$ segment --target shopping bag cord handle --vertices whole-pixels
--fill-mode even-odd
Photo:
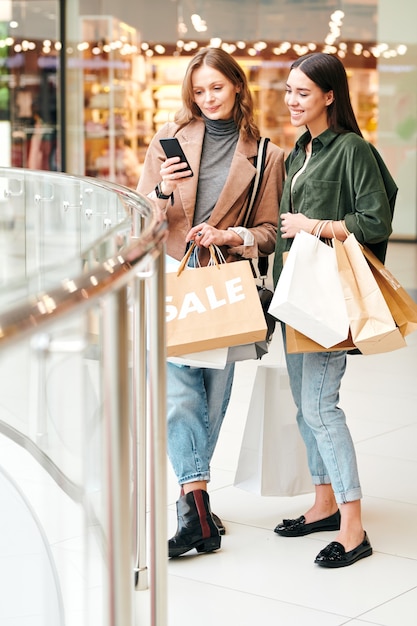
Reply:
[[[211,244],[209,247],[210,257],[209,265],[215,265],[220,270],[220,264],[225,263],[225,259],[219,247],[215,245]],[[195,241],[192,241],[186,253],[178,266],[177,275],[178,276],[183,272],[196,246]]]

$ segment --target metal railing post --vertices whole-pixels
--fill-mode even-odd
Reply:
[[[167,535],[167,491],[166,486],[167,464],[166,423],[166,350],[165,327],[165,255],[163,251],[155,260],[155,271],[150,282],[150,291],[149,304],[152,317],[148,324],[150,335],[149,368],[150,396],[150,433],[151,437],[150,446],[151,461],[150,466],[150,484],[151,516],[150,520],[151,534],[151,555],[150,559],[151,577],[151,626],[167,626],[167,562],[168,558]]]
[[[108,452],[107,469],[108,489],[108,564],[109,585],[111,602],[109,608],[109,626],[133,626],[133,580],[134,576],[132,552],[131,469],[131,442],[129,404],[128,322],[127,287],[123,287],[115,294],[106,299],[103,306],[103,376],[104,416],[107,439],[106,443]]]
[[[133,475],[134,487],[133,491],[134,521],[133,527],[134,537],[134,543],[136,586],[138,590],[148,589],[147,544],[147,526],[146,522],[147,514],[146,510],[147,500],[147,439],[148,435],[147,422],[148,417],[147,412],[148,401],[147,378],[147,338],[146,333],[147,321],[146,285],[144,279],[136,276],[134,282],[134,309],[132,354],[134,407],[133,426],[134,439],[133,444]]]

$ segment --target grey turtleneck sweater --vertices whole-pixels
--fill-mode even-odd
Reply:
[[[206,128],[203,144],[200,167],[194,221],[194,225],[206,221],[210,216],[226,181],[239,136],[239,132],[234,120],[211,120],[203,116]]]

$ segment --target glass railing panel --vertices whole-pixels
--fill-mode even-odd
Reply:
[[[20,468],[12,467],[12,473],[5,470],[4,466],[0,466],[0,490],[2,506],[2,516],[0,522],[1,565],[0,572],[2,591],[2,599],[0,607],[0,623],[4,625],[19,624],[29,624],[33,626],[66,626],[64,600],[65,583],[59,579],[55,557],[45,536],[42,520],[33,514],[33,508],[18,481],[22,483],[20,474],[16,480]],[[22,461],[22,449],[0,435],[0,449],[2,456],[12,455]],[[24,468],[31,473],[33,483],[35,487],[37,477],[48,480],[48,475],[39,476],[39,466],[34,462]],[[48,610],[45,606],[45,592],[47,588]]]
[[[0,308],[9,306],[23,298],[45,291],[63,283],[71,276],[76,276],[89,269],[93,269],[98,264],[127,247],[131,243],[132,227],[130,218],[121,223],[109,228],[108,232],[92,243],[86,243],[87,247],[76,252],[73,258],[59,261],[55,264],[41,267],[36,270],[32,269],[22,274],[18,273],[13,278],[10,270],[0,283]]]
[[[13,170],[4,169],[0,168],[0,284],[6,284],[16,276],[24,275],[26,266],[26,224],[24,182],[24,172],[14,175]]]
[[[108,490],[106,459],[107,443],[104,438],[103,401],[104,374],[99,326],[90,320],[101,320],[100,304],[82,313],[77,312],[64,321],[49,325],[47,330],[0,351],[1,402],[0,407],[0,431],[21,448],[19,455],[29,471],[34,459],[44,472],[29,485],[23,480],[24,497],[28,505],[25,517],[19,521],[28,532],[39,521],[46,540],[47,554],[50,550],[57,579],[52,578],[48,559],[37,574],[36,588],[44,589],[35,606],[43,626],[91,626],[89,616],[94,615],[97,626],[111,625],[106,610],[109,595],[106,572],[110,562],[108,517],[105,504],[111,496]],[[57,621],[57,611],[51,611],[50,597],[61,598],[65,609],[63,621]]]
[[[8,284],[19,277],[36,273],[43,268],[61,263],[78,256],[100,238],[105,236],[119,224],[130,219],[131,210],[120,194],[110,192],[97,181],[72,177],[49,172],[29,172],[25,170],[0,168],[0,283]]]
[[[71,287],[71,279],[93,269],[129,246],[132,235],[131,209],[122,196],[106,187],[88,180],[42,172],[8,171],[0,168],[0,180],[8,191],[4,196],[11,198],[12,216],[22,216],[23,228],[20,220],[13,220],[19,226],[24,244],[19,251],[25,261],[15,277],[11,271],[0,286],[0,312],[26,298],[30,299],[61,286],[76,290],[77,282]],[[101,352],[101,307],[96,305],[64,322],[54,324],[47,332],[38,333],[27,343],[21,343],[9,348],[6,359],[0,352],[0,370],[4,369],[5,392],[2,405],[11,426],[33,441],[68,478],[78,484],[82,484],[82,472],[79,468],[80,450],[84,424],[90,421],[83,413],[83,407],[100,397],[99,391],[90,382],[91,370],[100,367],[97,357]],[[9,362],[14,363],[19,375],[18,380],[11,379],[7,385]],[[80,440],[74,450],[72,443],[76,442],[70,434],[78,431]],[[14,228],[4,233],[6,239],[15,237]],[[28,390],[28,394],[21,394],[20,389]],[[75,373],[68,374],[67,367]]]
[[[140,245],[141,237],[134,229],[140,221],[145,229],[152,220],[152,208],[123,190],[61,175],[0,169],[0,182],[5,200],[0,202],[0,238],[16,255],[0,277],[0,340],[11,311],[33,310],[35,318],[42,307],[69,309],[62,317],[54,316],[45,324],[14,342],[0,342],[0,435],[1,465],[13,476],[27,503],[27,511],[32,512],[31,527],[38,519],[47,554],[46,565],[39,570],[42,592],[37,605],[37,623],[47,626],[118,626],[115,616],[126,603],[111,573],[116,570],[115,524],[112,515],[120,507],[120,489],[115,490],[118,469],[130,454],[129,449],[123,459],[110,458],[117,421],[126,422],[122,415],[130,414],[128,449],[137,448],[133,439],[135,414],[133,328],[134,306],[132,300],[136,273],[145,269],[151,280],[156,257],[161,248],[161,236],[152,244],[153,230],[141,249],[143,255],[125,265],[121,256],[132,253],[133,234]],[[101,296],[79,302],[80,306],[72,309],[80,293],[102,279],[104,267],[119,259],[124,272],[130,271],[128,284],[119,280],[118,288],[100,291]],[[121,327],[129,328],[125,352],[118,353]],[[128,501],[134,490],[133,475],[130,470],[125,484]],[[129,582],[134,583],[134,556],[132,548]],[[48,600],[48,586],[53,585],[54,612]],[[116,405],[114,400],[127,380],[127,387]],[[133,519],[127,514],[124,522],[133,528]],[[4,440],[13,452],[4,455]],[[0,257],[9,261],[6,250],[1,250]],[[34,473],[39,473],[39,484],[35,484]],[[1,216],[12,215],[10,223]]]
[[[37,574],[36,588],[44,589],[36,605],[44,626],[107,626],[112,624],[106,611],[109,595],[106,571],[111,561],[107,504],[111,497],[108,488],[107,447],[103,409],[104,374],[101,339],[96,327],[87,332],[92,313],[99,320],[100,314],[98,305],[82,314],[77,313],[65,321],[48,326],[48,330],[0,352],[0,371],[2,394],[0,409],[0,430],[20,447],[21,467],[32,468],[34,459],[41,468],[36,468],[37,475],[28,486],[24,479],[21,487],[29,487],[23,495],[29,507],[22,522],[24,529],[32,528],[39,519],[57,576],[54,582],[48,562]],[[51,611],[50,596],[63,599],[64,620],[56,622],[57,610]]]

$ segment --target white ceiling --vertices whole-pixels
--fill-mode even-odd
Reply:
[[[112,15],[134,27],[141,33],[141,38],[148,41],[174,43],[178,37],[177,24],[181,16],[188,30],[185,39],[207,40],[213,37],[219,37],[227,41],[242,39],[250,40],[263,39],[270,41],[323,41],[328,32],[328,24],[331,14],[339,8],[345,12],[342,27],[342,38],[348,40],[375,41],[377,32],[377,0],[277,0],[117,0],[67,0],[72,14],[78,13],[93,15]],[[13,16],[21,22],[17,34],[31,38],[44,37],[57,37],[58,29],[56,16],[59,4],[58,0],[12,0]],[[207,24],[207,32],[199,34],[192,28],[191,13],[198,13]]]

